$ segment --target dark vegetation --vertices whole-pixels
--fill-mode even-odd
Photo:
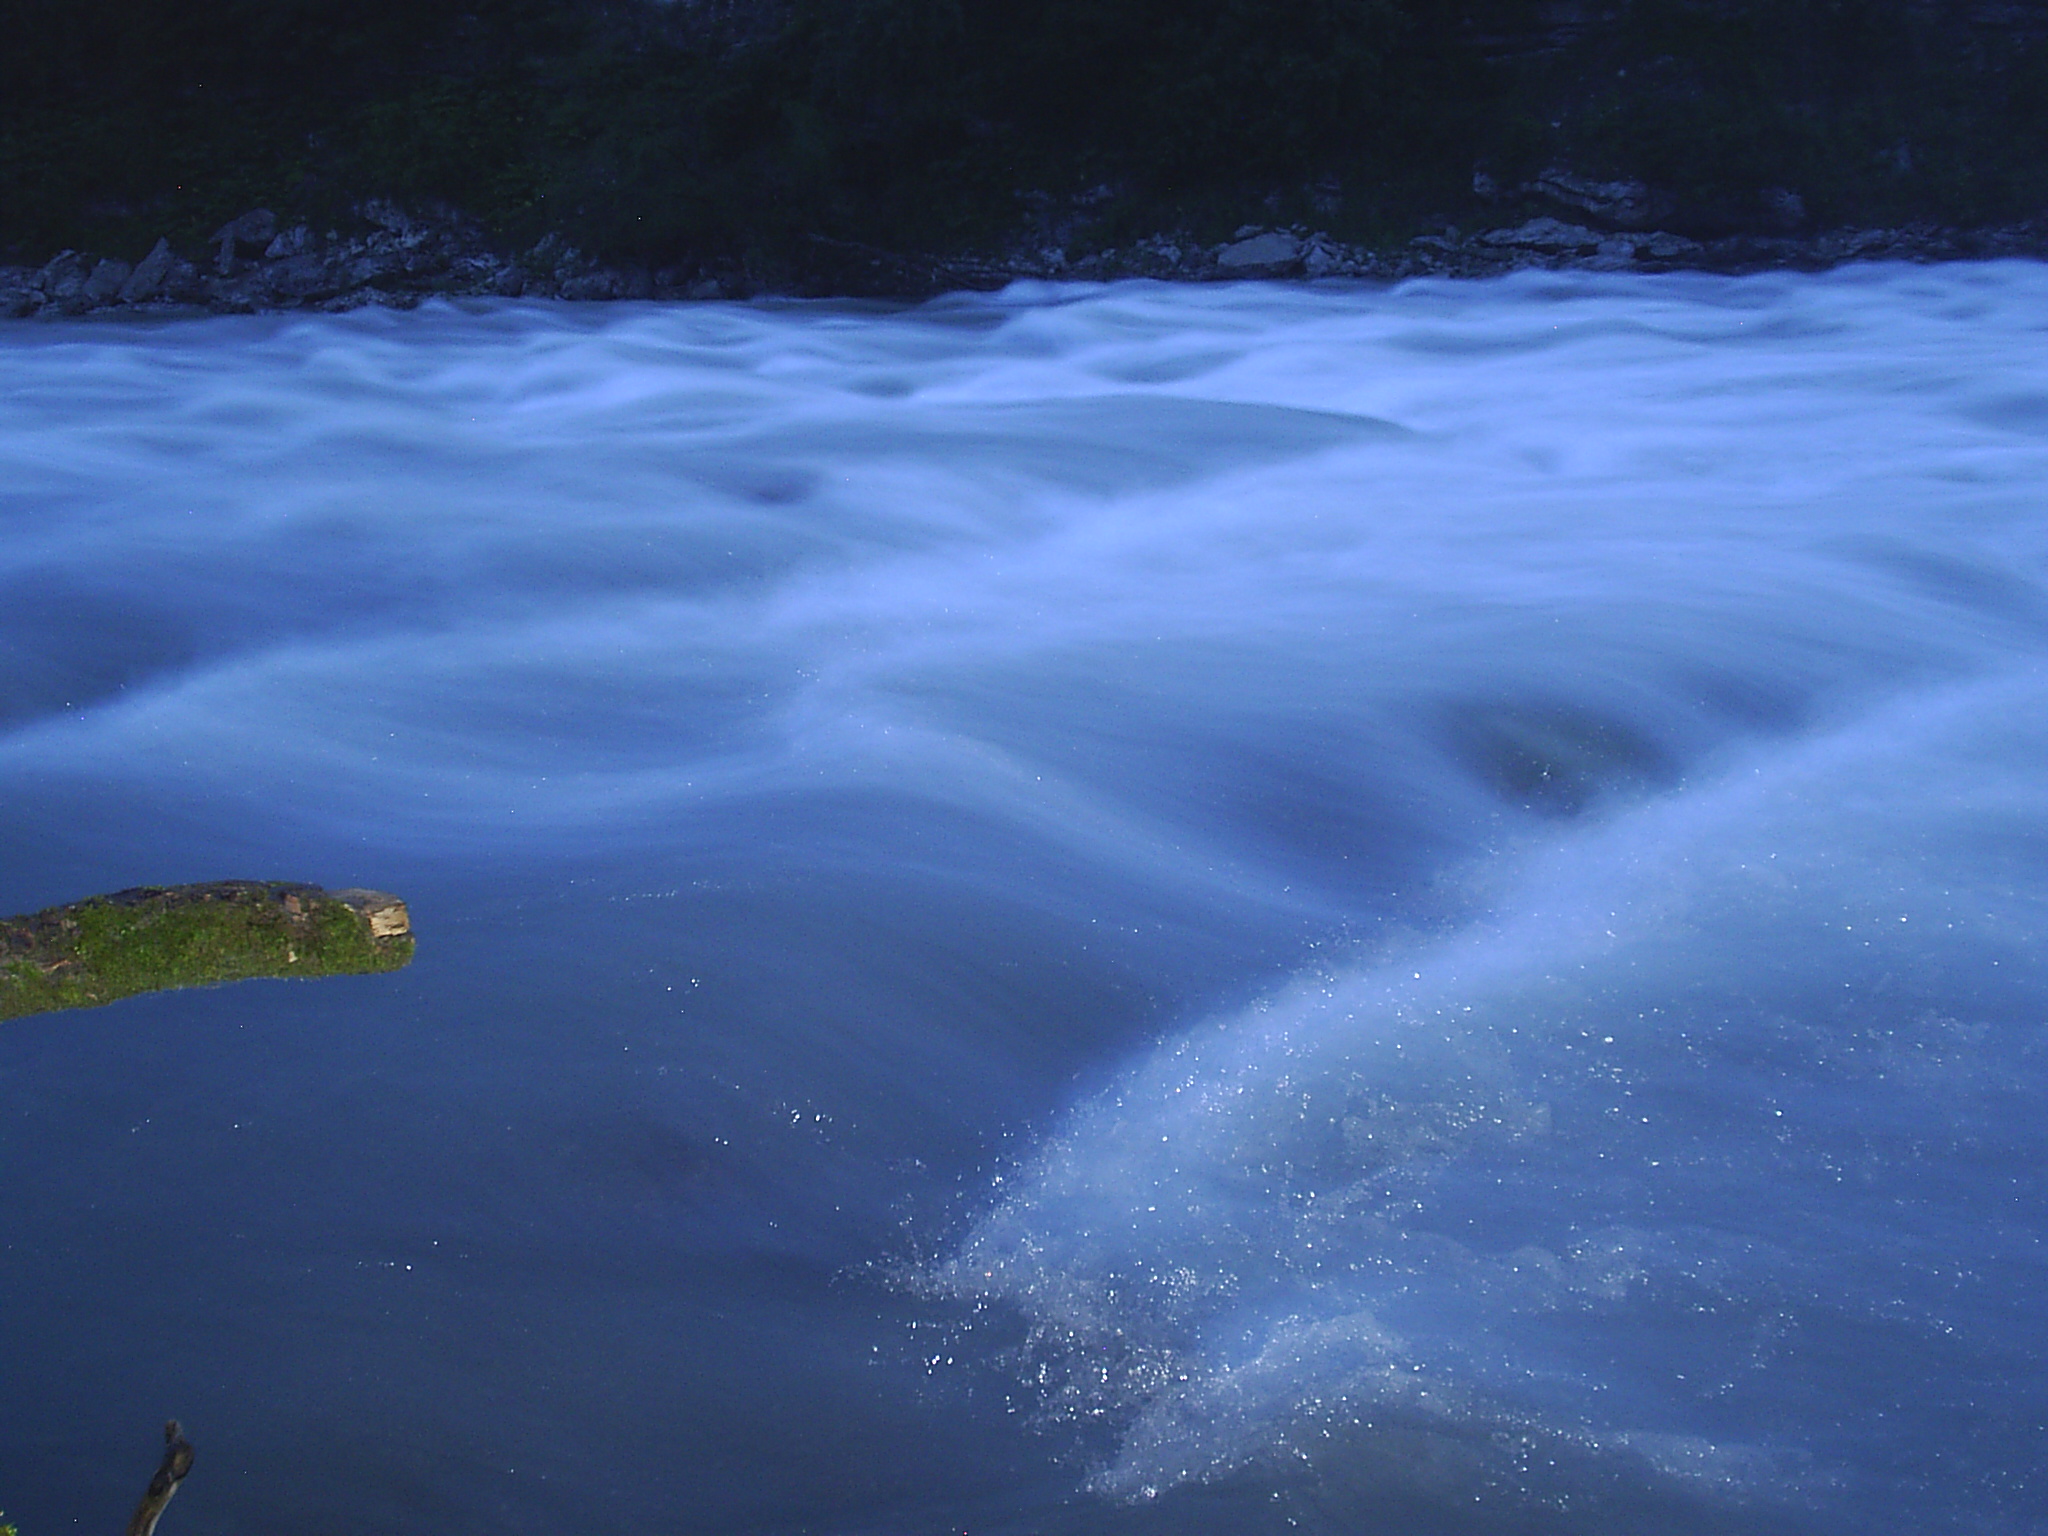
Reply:
[[[993,250],[1055,227],[1085,244],[1175,228],[1215,240],[1242,223],[1303,221],[1366,243],[1402,238],[1432,223],[1506,217],[1474,203],[1475,167],[1508,191],[1546,166],[1646,181],[1668,197],[1666,227],[1706,235],[1805,219],[1811,224],[1982,223],[2036,216],[2048,202],[2048,0],[2003,5],[1943,0],[1472,0],[677,0],[14,0],[0,66],[0,260],[38,262],[65,245],[139,257],[160,233],[191,252],[224,220],[255,205],[343,230],[364,198],[469,214],[509,247],[551,232],[610,260],[800,266],[828,240],[934,252]]]

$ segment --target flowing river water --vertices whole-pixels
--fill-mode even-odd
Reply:
[[[1463,285],[1026,288],[923,305],[525,306],[0,328],[0,912],[146,883],[265,877],[392,889],[411,903],[419,959],[402,974],[159,995],[0,1027],[0,1505],[28,1536],[117,1526],[176,1414],[199,1452],[163,1532],[680,1533],[1821,1533],[2039,1531],[2048,1454],[2048,267],[2016,263],[1739,278],[1526,275]]]

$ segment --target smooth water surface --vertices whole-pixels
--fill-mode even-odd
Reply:
[[[0,328],[0,912],[138,884],[247,876],[390,888],[412,904],[420,957],[404,974],[158,996],[0,1027],[0,1506],[31,1536],[124,1520],[175,1413],[199,1454],[164,1532],[815,1533],[2031,1533],[2048,1505],[2048,979],[2048,268],[2013,264],[1752,278],[1571,276],[1379,288],[1034,289],[895,312],[842,306],[565,306]]]

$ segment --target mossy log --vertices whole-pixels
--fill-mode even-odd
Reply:
[[[186,886],[131,889],[0,922],[0,1020],[54,1010],[98,1006],[144,992],[218,984],[261,977],[321,977],[397,970],[410,962],[415,948],[406,907],[396,896],[363,890],[326,891],[316,886],[288,882],[222,881]]]

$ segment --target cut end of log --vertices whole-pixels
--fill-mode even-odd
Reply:
[[[388,893],[361,889],[348,889],[330,893],[332,898],[352,908],[366,919],[372,937],[378,939],[408,935],[411,931],[408,909],[401,899]]]

